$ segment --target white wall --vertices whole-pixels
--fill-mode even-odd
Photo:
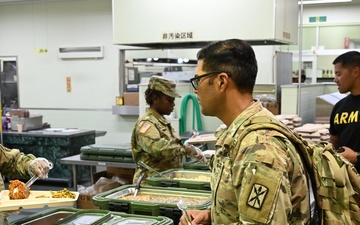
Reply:
[[[107,135],[96,139],[98,144],[118,144],[130,141],[131,131],[138,116],[124,116],[112,115],[111,108],[115,103],[115,96],[119,95],[118,54],[118,46],[112,45],[112,29],[111,0],[77,0],[67,1],[34,2],[18,4],[0,4],[0,56],[18,56],[18,66],[20,103],[21,108],[29,108],[31,113],[43,113],[44,122],[48,122],[54,127],[73,127],[85,129],[107,130]],[[72,47],[95,46],[104,46],[104,59],[61,60],[57,55],[58,47]],[[257,83],[262,84],[273,83],[272,66],[272,60],[275,50],[275,46],[255,46],[259,67]],[[162,50],[126,53],[129,58],[140,57],[187,57],[195,60],[197,49],[190,50]],[[359,21],[358,8],[347,7],[343,9],[344,14],[333,19],[340,20],[351,13],[354,21]],[[72,92],[66,92],[66,79],[69,75],[72,80]],[[34,48],[48,48],[48,54],[34,54]],[[329,12],[328,21],[334,21]],[[212,119],[206,120],[202,123],[212,123]],[[336,13],[333,9],[325,7],[329,11]],[[309,12],[310,16],[321,14]]]

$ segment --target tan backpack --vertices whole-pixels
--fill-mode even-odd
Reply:
[[[311,179],[312,187],[316,203],[314,218],[313,217],[310,224],[333,225],[360,225],[360,176],[352,164],[343,157],[337,154],[331,143],[324,142],[319,144],[306,141],[297,133],[291,130],[285,125],[276,119],[268,116],[260,116],[249,120],[244,124],[245,128],[240,135],[239,140],[241,140],[250,132],[261,129],[275,130],[283,134],[293,143],[297,150]]]

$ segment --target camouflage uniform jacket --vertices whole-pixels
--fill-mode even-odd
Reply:
[[[0,146],[0,169],[1,175],[3,175],[7,176],[11,178],[26,178],[30,177],[29,170],[29,162],[36,158],[35,157],[35,156],[31,154],[26,155],[18,150],[19,149],[9,149],[1,145]],[[2,176],[0,176],[0,189],[4,191],[4,183],[2,179]]]
[[[210,163],[212,174],[211,186],[212,192],[212,199],[211,212],[212,224],[279,224],[308,224],[310,216],[309,190],[303,164],[292,143],[284,136],[276,131],[264,130],[252,131],[241,140],[237,139],[251,117],[266,115],[274,116],[267,109],[263,108],[260,101],[256,101],[239,115],[227,129],[217,132],[216,152]]]
[[[185,149],[181,141],[180,135],[176,133],[169,122],[161,115],[152,109],[147,107],[145,114],[139,118],[135,125],[132,135],[131,143],[132,147],[133,158],[135,162],[142,161],[159,172],[174,168],[178,168],[181,167],[182,157],[185,153]],[[136,167],[133,183],[137,181],[142,172],[146,174],[142,181],[145,181],[146,177],[152,175],[153,173],[139,166]]]

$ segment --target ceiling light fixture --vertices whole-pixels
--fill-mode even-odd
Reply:
[[[312,4],[319,4],[334,3],[339,3],[350,2],[353,0],[309,0],[307,1],[302,1],[303,5]],[[298,1],[298,4],[301,4],[301,1]]]

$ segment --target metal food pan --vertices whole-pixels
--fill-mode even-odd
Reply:
[[[210,206],[211,196],[211,191],[205,190],[198,190],[182,188],[147,186],[141,187],[138,192],[136,198],[132,198],[135,192],[135,185],[125,185],[120,187],[94,196],[93,199],[94,204],[103,209],[141,215],[162,216],[168,217],[174,221],[174,224],[178,224],[182,213],[177,206],[177,204],[182,198],[188,206],[188,209],[205,209]]]
[[[118,212],[113,212],[106,210],[90,210],[86,209],[64,208],[54,208],[52,209],[46,210],[24,218],[11,222],[9,225],[75,225],[83,225],[87,224],[96,225],[169,225],[174,224],[172,220],[166,217],[160,216],[156,217],[152,216],[143,216]]]
[[[204,163],[200,163],[199,161],[191,161],[184,163],[183,166],[184,169],[197,170],[203,170],[207,171],[210,170],[209,165]]]
[[[73,215],[77,210],[73,208],[57,208],[55,209],[47,210],[31,215],[32,216],[22,218],[9,223],[11,225],[45,225],[43,224],[50,225],[54,225],[58,222],[69,216]]]
[[[173,188],[169,187],[165,188],[158,187],[148,186],[141,187],[138,192],[137,197],[134,198],[133,196],[135,192],[135,185],[125,185],[120,187],[94,196],[93,199],[94,204],[98,206],[102,209],[109,209],[109,202],[116,202],[128,204],[130,208],[133,206],[139,205],[146,206],[150,208],[157,208],[163,206],[173,207],[177,208],[176,204],[181,198],[187,202],[189,208],[206,208],[210,204],[211,192],[204,190],[195,190],[180,188]]]
[[[164,187],[176,187],[194,189],[206,190],[210,190],[210,185],[211,175],[210,171],[192,170],[187,170],[179,168],[180,169],[172,169],[162,172],[161,173],[162,177],[158,174],[154,174],[153,176],[147,177],[146,181],[148,185]]]

